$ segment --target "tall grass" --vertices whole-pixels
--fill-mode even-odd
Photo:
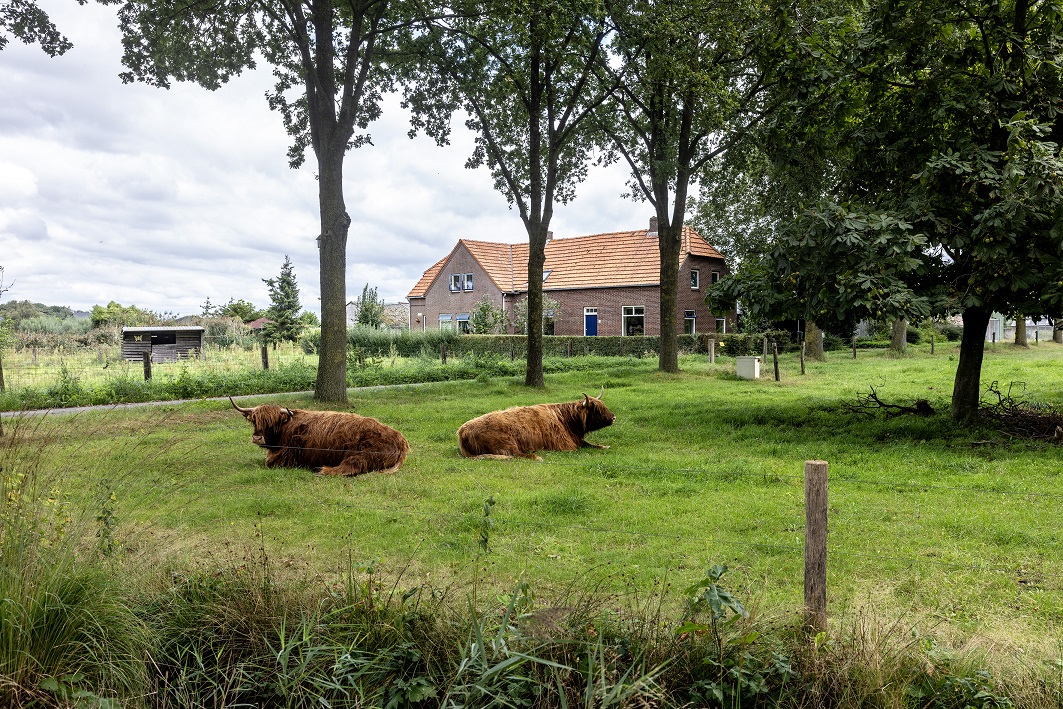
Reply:
[[[146,684],[146,632],[133,606],[129,588],[121,585],[104,553],[96,521],[86,507],[73,505],[67,498],[61,477],[40,468],[36,446],[23,441],[37,433],[21,423],[8,427],[0,443],[0,477],[3,497],[0,501],[0,702],[9,707],[30,706],[46,700],[104,699],[142,695]]]

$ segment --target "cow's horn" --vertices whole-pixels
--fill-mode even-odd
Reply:
[[[243,408],[237,405],[230,394],[229,398],[234,408],[240,412],[245,414],[253,410],[249,408]]]
[[[602,385],[600,393],[598,397],[596,398],[600,401],[602,398],[604,394],[604,385]]]

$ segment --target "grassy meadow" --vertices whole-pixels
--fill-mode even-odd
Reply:
[[[250,426],[225,400],[4,419],[3,468],[40,470],[38,485],[68,517],[81,514],[130,577],[265,559],[278,576],[337,583],[352,566],[371,571],[393,589],[441,589],[493,598],[526,583],[542,607],[563,602],[576,588],[615,608],[654,597],[676,617],[682,612],[683,589],[702,578],[713,563],[730,567],[723,582],[766,627],[789,627],[799,615],[803,599],[803,461],[817,459],[829,462],[828,610],[833,634],[927,638],[975,654],[994,670],[1006,665],[1045,667],[1060,661],[1063,636],[1063,528],[1057,511],[1063,498],[1063,451],[1058,445],[954,426],[947,417],[957,350],[939,344],[934,355],[920,345],[899,359],[884,351],[832,352],[801,375],[796,355],[781,356],[781,382],[774,382],[770,359],[757,382],[737,379],[731,358],[683,357],[680,375],[661,374],[653,358],[598,361],[593,369],[548,375],[546,391],[526,389],[516,376],[351,391],[350,409],[402,430],[413,450],[400,472],[341,479],[318,477],[306,469],[265,469],[263,452],[250,443]],[[543,453],[544,461],[466,461],[457,452],[455,430],[467,419],[507,406],[575,399],[603,388],[617,424],[587,437],[611,448]],[[988,345],[982,379],[1025,401],[1063,406],[1063,346],[1045,342],[1027,350]],[[906,404],[926,398],[938,413],[932,416],[861,414],[847,409],[873,386],[883,402]],[[292,407],[323,408],[307,397],[273,395],[241,398],[240,405],[273,402]]]

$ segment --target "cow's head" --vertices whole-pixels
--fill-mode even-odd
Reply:
[[[585,430],[588,432],[598,430],[611,425],[615,422],[616,418],[614,414],[608,409],[602,401],[604,393],[604,385],[598,397],[589,397],[584,391],[584,400],[579,404],[584,417]]]
[[[292,412],[288,409],[273,405],[261,405],[250,408],[238,407],[230,396],[231,403],[254,427],[252,442],[257,445],[265,447],[276,444],[280,437],[283,428],[293,416]]]

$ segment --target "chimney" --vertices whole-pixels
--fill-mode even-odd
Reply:
[[[548,230],[546,236],[546,241],[548,241],[552,240],[553,236],[553,232],[552,230]]]
[[[651,216],[649,222],[649,228],[647,232],[647,236],[651,236],[656,237],[658,234],[658,218],[655,216]]]

